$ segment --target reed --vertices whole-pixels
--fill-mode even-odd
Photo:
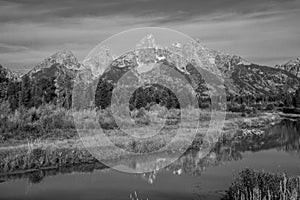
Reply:
[[[300,177],[289,177],[284,174],[279,174],[271,173],[249,169],[244,169],[246,170],[241,171],[235,179],[231,186],[222,200],[284,200],[298,200],[300,197]]]

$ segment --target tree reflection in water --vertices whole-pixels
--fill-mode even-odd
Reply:
[[[148,198],[144,199],[143,199],[140,197],[139,196],[137,192],[135,191],[129,195],[130,200],[150,200]]]
[[[222,165],[228,163],[237,161],[242,159],[242,153],[247,152],[257,152],[266,150],[275,149],[293,154],[299,155],[300,145],[300,121],[293,121],[285,119],[281,121],[281,123],[274,125],[270,129],[266,130],[264,134],[260,135],[248,135],[244,137],[235,137],[229,140],[220,140],[210,152],[203,158],[201,150],[189,150],[183,155],[175,162],[165,168],[165,169],[173,172],[173,174],[179,174],[183,173],[188,174],[195,176],[200,176],[202,172],[206,170],[209,167]],[[158,172],[156,172],[145,174],[142,177],[148,182],[149,182],[151,185],[157,176]]]

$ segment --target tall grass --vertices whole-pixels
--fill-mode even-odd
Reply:
[[[100,127],[103,129],[118,129],[118,127],[131,129],[132,128],[148,126],[152,128],[162,127],[161,124],[170,125],[178,125],[181,121],[189,122],[185,124],[187,128],[196,120],[208,122],[211,118],[209,110],[202,110],[189,107],[181,110],[177,109],[167,109],[165,107],[158,104],[149,106],[149,108],[143,108],[136,110],[129,110],[128,105],[121,105],[103,110],[94,109],[78,110],[67,109],[50,104],[39,106],[41,107],[35,108],[35,107],[28,109],[21,107],[14,111],[11,111],[8,104],[4,102],[0,104],[0,141],[5,141],[11,139],[22,140],[42,138],[47,138],[52,137],[56,139],[67,137],[67,139],[76,135],[76,129],[99,129]]]
[[[226,195],[223,199],[226,200],[298,200],[300,197],[300,177],[288,177],[284,174],[276,174],[259,171],[256,171],[251,169],[247,169],[240,172],[238,176],[234,181],[228,191]]]
[[[1,106],[1,112],[0,121],[1,119],[0,128],[0,140],[7,140],[11,138],[18,139],[35,139],[44,136],[48,133],[60,130],[60,131],[74,129],[72,114],[72,110],[67,110],[63,108],[52,105],[44,105],[37,108],[34,107],[26,110],[23,106],[12,112],[7,106],[5,111],[3,111],[5,106],[2,102]]]

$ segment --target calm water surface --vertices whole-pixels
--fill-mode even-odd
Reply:
[[[41,179],[35,180],[25,178],[21,178],[10,180],[0,183],[0,199],[34,199],[38,200],[49,199],[66,199],[81,200],[85,199],[102,200],[146,199],[153,200],[164,200],[168,199],[175,200],[208,199],[220,199],[225,190],[229,187],[235,175],[243,169],[250,168],[274,172],[284,172],[290,175],[300,175],[300,122],[284,120],[279,124],[274,126],[262,137],[253,137],[238,141],[219,144],[208,156],[203,159],[199,159],[199,153],[195,151],[191,151],[182,157],[175,163],[163,170],[156,173],[140,175],[128,174],[109,169],[97,170],[90,172],[59,173],[52,176],[46,176]]]

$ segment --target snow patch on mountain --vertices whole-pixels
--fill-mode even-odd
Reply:
[[[71,51],[67,50],[62,50],[64,51],[59,51],[51,56],[47,58],[37,65],[31,70],[30,69],[29,74],[33,74],[38,72],[42,70],[43,69],[48,68],[54,65],[54,64],[58,64],[63,66],[71,70],[81,70],[81,66],[77,59]]]
[[[300,77],[300,58],[296,58],[298,59],[292,60],[284,64],[280,65],[276,65],[275,68],[281,69],[285,70],[298,77],[299,79]]]

